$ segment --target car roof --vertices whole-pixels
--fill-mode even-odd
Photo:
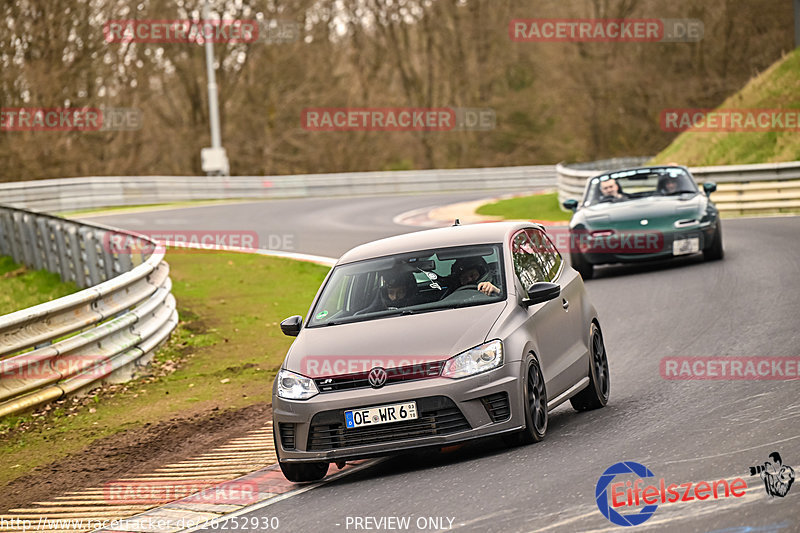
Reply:
[[[539,224],[522,221],[469,224],[414,232],[378,240],[358,246],[345,253],[339,260],[337,264],[341,264],[397,254],[437,248],[478,244],[503,243],[508,237],[519,229],[528,228],[545,229]]]

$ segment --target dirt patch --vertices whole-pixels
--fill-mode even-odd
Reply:
[[[3,495],[0,513],[38,501],[48,500],[65,492],[100,486],[107,482],[118,478],[147,473],[166,464],[188,459],[264,426],[271,418],[271,405],[260,403],[238,409],[230,410],[213,409],[184,418],[175,418],[155,424],[146,424],[141,428],[126,431],[94,442],[82,451],[50,464],[34,469],[31,473],[16,479],[0,489]]]

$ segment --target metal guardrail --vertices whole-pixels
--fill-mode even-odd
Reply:
[[[712,181],[718,184],[718,192],[712,196],[717,208],[724,212],[755,213],[765,211],[779,211],[783,209],[795,209],[800,207],[800,181],[791,181],[800,179],[800,161],[795,162],[726,166],[691,167],[690,170],[698,182]],[[559,202],[571,198],[581,200],[588,179],[608,170],[642,165],[650,158],[642,157],[600,161],[581,164],[557,164]]]
[[[722,211],[730,213],[735,212],[741,214],[800,209],[800,180],[787,180],[785,181],[759,181],[748,183],[725,183],[718,185],[717,192],[713,194],[713,199],[718,208]]]
[[[141,235],[93,224],[77,223],[49,215],[0,205],[0,255],[8,255],[29,267],[59,273],[64,281],[73,281],[85,290],[0,317],[0,418],[102,383],[123,382],[131,379],[139,368],[151,360],[156,350],[168,337],[177,324],[178,316],[163,248]],[[151,242],[152,251],[133,251],[130,242]]]
[[[478,190],[524,190],[556,186],[556,167],[551,165],[493,168],[403,171],[367,172],[281,176],[234,176],[230,177],[192,176],[88,177],[40,180],[35,181],[0,183],[0,198],[4,204],[52,212],[59,212],[93,208],[196,200],[241,199],[261,199],[297,197],[360,195],[373,195]]]

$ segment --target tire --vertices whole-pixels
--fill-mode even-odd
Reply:
[[[576,411],[586,411],[601,408],[607,404],[610,393],[610,376],[607,356],[601,332],[597,324],[593,322],[590,329],[590,354],[589,385],[569,400]]]
[[[544,438],[548,424],[547,397],[544,379],[538,361],[531,359],[529,363],[525,381],[523,385],[525,428],[519,432],[504,436],[505,443],[511,447],[540,442]]]
[[[287,480],[297,483],[302,482],[309,482],[318,481],[324,478],[328,471],[329,467],[329,462],[299,463],[285,463],[279,461],[280,469]]]
[[[582,254],[578,253],[571,253],[570,255],[572,267],[579,273],[584,280],[588,280],[593,278],[594,270],[594,265],[588,262]]]
[[[724,256],[724,251],[722,241],[721,223],[718,223],[711,246],[703,251],[704,259],[707,261],[721,260]]]
[[[330,464],[326,462],[300,463],[286,463],[281,461],[278,452],[279,448],[277,442],[278,441],[277,430],[278,425],[276,422],[273,427],[273,440],[280,468],[285,478],[289,481],[297,483],[318,481],[324,478],[328,471]]]

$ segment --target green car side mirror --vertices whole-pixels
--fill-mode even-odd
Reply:
[[[703,188],[705,192],[706,196],[710,196],[710,194],[716,191],[717,187],[716,183],[714,182],[706,182],[704,183],[703,184]]]
[[[568,199],[562,203],[563,207],[568,210],[575,212],[577,209],[578,205],[578,201],[574,199]]]

